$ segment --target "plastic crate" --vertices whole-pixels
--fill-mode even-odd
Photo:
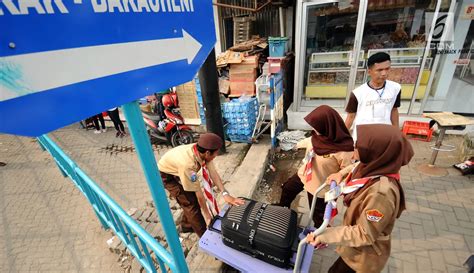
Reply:
[[[271,74],[275,74],[280,72],[281,68],[281,63],[284,58],[285,57],[269,57],[267,58],[269,65],[269,73]]]
[[[288,50],[288,38],[286,37],[269,37],[268,42],[269,40],[269,53],[270,57],[284,57],[286,53]]]
[[[255,20],[255,17],[245,16],[243,17],[234,17],[233,20],[233,35],[234,45],[244,42],[250,39],[252,34],[253,28],[253,24]]]
[[[252,139],[251,135],[228,135],[228,136],[232,142],[247,143],[252,143]]]
[[[255,126],[257,118],[258,110],[258,103],[256,98],[252,98],[246,100],[236,99],[229,102],[223,104],[222,109],[224,118],[228,121],[228,125],[226,128],[226,134],[230,140],[234,142],[251,143],[253,130]]]
[[[425,141],[427,142],[431,141],[433,131],[434,130],[429,127],[429,123],[427,122],[405,121],[402,129],[403,135],[408,136],[406,135],[424,136],[422,137],[413,137],[412,139]]]

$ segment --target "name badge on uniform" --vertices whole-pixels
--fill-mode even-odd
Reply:
[[[196,182],[197,180],[197,176],[196,172],[191,172],[190,178],[191,182]]]
[[[389,106],[384,103],[379,102],[378,104],[377,102],[372,105],[373,115],[374,118],[378,118],[385,119],[387,108]]]
[[[374,209],[366,211],[367,220],[373,222],[379,222],[384,216],[381,212],[376,209]]]

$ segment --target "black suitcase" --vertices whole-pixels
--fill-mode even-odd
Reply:
[[[270,264],[283,268],[288,268],[292,254],[292,246],[297,237],[297,215],[294,211],[284,207],[270,205],[252,200],[245,199],[245,204],[240,206],[233,206],[229,208],[222,219],[221,231],[224,244],[230,247],[253,256]]]

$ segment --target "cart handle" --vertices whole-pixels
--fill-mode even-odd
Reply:
[[[328,185],[324,183],[318,188],[317,188],[313,195],[313,198],[312,203],[310,208],[309,221],[310,224],[308,225],[312,226],[313,224],[312,215],[314,215],[316,202],[317,196],[317,194],[323,190],[323,189]],[[330,189],[334,189],[337,185],[335,181],[331,181],[331,184]]]
[[[331,215],[333,208],[332,200],[327,202],[324,215],[324,220],[321,226],[312,233],[315,236],[317,236],[325,231],[331,219]],[[293,272],[296,273],[300,272],[301,262],[303,256],[304,250],[307,244],[306,236],[299,243]],[[310,220],[314,212],[315,202],[318,193],[328,185],[322,184],[315,192],[313,198],[313,202],[310,215]],[[337,183],[333,180],[330,185],[331,190],[337,187]]]

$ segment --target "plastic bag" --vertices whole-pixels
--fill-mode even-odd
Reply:
[[[293,149],[299,141],[300,141],[305,138],[306,138],[306,133],[303,131],[296,130],[298,131],[285,131],[278,134],[277,138],[279,141],[280,148],[284,151],[288,151]]]

